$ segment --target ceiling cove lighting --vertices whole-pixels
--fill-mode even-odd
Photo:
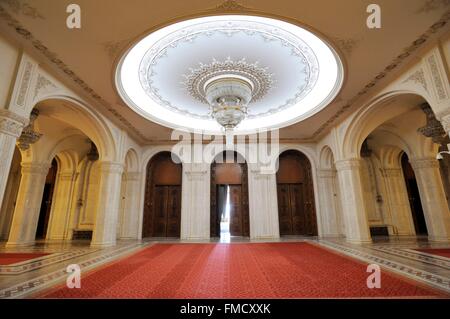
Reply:
[[[245,134],[261,129],[281,128],[293,124],[313,115],[328,105],[340,90],[343,80],[343,67],[340,59],[334,50],[320,38],[309,31],[291,23],[270,18],[242,15],[226,15],[197,18],[178,22],[155,31],[134,44],[124,55],[117,66],[116,75],[116,85],[119,93],[128,106],[147,119],[168,127],[192,131],[201,130],[211,134],[220,134],[232,130],[234,134]]]

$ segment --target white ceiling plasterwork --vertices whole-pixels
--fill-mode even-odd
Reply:
[[[167,26],[152,33],[140,41],[125,54],[117,68],[116,81],[120,94],[130,107],[148,119],[173,128],[196,129],[200,128],[212,133],[220,133],[221,129],[210,116],[210,110],[205,98],[205,86],[210,80],[229,73],[249,80],[253,86],[253,96],[248,108],[248,116],[235,130],[238,134],[261,128],[270,128],[281,127],[295,123],[315,113],[327,105],[334,97],[341,87],[343,75],[341,62],[335,53],[326,43],[310,32],[295,25],[278,20],[253,16],[211,16],[202,18],[187,20]]]

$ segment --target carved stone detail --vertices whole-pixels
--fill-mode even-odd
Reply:
[[[36,84],[36,86],[34,92],[34,98],[36,98],[40,92],[41,90],[45,90],[48,87],[57,88],[56,85],[44,76],[40,74],[39,73],[38,78]]]
[[[359,169],[361,165],[361,161],[360,159],[352,158],[354,159],[340,160],[336,161],[335,164],[337,170],[339,171],[346,170],[350,170]]]
[[[416,71],[405,79],[403,82],[403,83],[410,82],[410,81],[416,83],[414,84],[419,84],[426,90],[424,91],[428,91],[427,85],[423,69],[420,68],[420,69]]]
[[[410,160],[410,163],[414,170],[418,169],[435,168],[439,168],[439,161],[434,158],[425,158],[421,159],[418,159]]]
[[[246,10],[248,9],[238,2],[234,0],[227,0],[222,3],[218,5],[217,5],[215,9],[219,11],[239,11]]]
[[[19,137],[22,131],[23,127],[27,124],[28,120],[9,111],[5,109],[1,109],[0,112],[0,133],[10,135],[16,138]]]
[[[25,102],[28,89],[30,85],[32,73],[33,65],[32,63],[28,61],[25,66],[23,74],[21,81],[19,92],[17,96],[16,102],[18,106],[25,107]]]
[[[444,100],[447,98],[447,94],[445,89],[443,83],[439,69],[437,63],[435,55],[431,55],[427,60],[428,64],[429,64],[432,76],[433,82],[436,88],[436,92],[438,97],[440,100]]]

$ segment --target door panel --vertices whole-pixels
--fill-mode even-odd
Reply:
[[[242,185],[230,185],[230,236],[243,236],[244,230],[243,226],[242,197]]]
[[[154,186],[153,207],[153,232],[152,236],[157,237],[166,237],[167,220],[167,216],[166,218],[167,212],[167,186]]]
[[[166,237],[180,237],[180,224],[181,218],[180,220],[181,206],[181,186],[167,186],[168,190],[167,211],[167,230]]]
[[[279,184],[277,188],[278,188],[278,207],[279,217],[280,231],[280,235],[292,235],[292,227],[290,206],[289,191],[289,186],[284,184]]]

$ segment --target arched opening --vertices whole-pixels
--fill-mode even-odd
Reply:
[[[56,176],[58,167],[56,159],[53,159],[49,170],[46,177],[42,200],[40,208],[38,223],[36,233],[36,239],[44,239],[46,238],[49,221],[51,211],[56,180]]]
[[[7,183],[0,212],[0,240],[2,241],[8,239],[9,234],[14,211],[16,204],[18,192],[20,184],[21,176],[21,165],[22,157],[20,151],[16,145],[14,152]]]
[[[313,236],[317,235],[317,225],[314,200],[314,192],[310,162],[305,155],[297,151],[291,150],[282,153],[279,157],[279,167],[276,176],[277,183],[278,209],[280,233],[281,236],[292,235],[308,235]]]
[[[421,202],[419,190],[414,171],[409,161],[407,154],[404,152],[401,158],[401,163],[407,191],[410,206],[415,229],[416,235],[427,235],[428,233],[425,220],[423,209]]]
[[[182,164],[176,163],[172,160],[172,154],[169,152],[161,152],[154,156],[149,162],[147,166],[147,173],[145,193],[143,223],[142,237],[180,237],[181,215],[182,174]]]
[[[250,236],[248,198],[248,181],[247,164],[243,157],[236,152],[226,151],[217,155],[211,165],[211,189],[210,232],[210,237],[218,237],[237,236],[247,237]]]

